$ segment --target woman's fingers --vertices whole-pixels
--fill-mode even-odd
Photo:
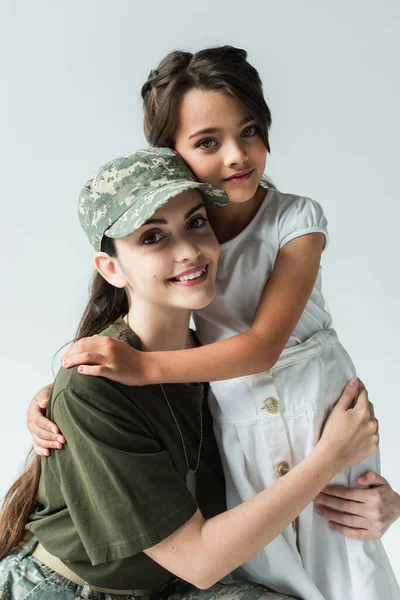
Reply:
[[[348,526],[337,523],[333,521],[329,521],[328,525],[332,529],[348,538],[360,540],[370,540],[377,539],[376,536],[372,535],[370,531],[366,529],[348,527]]]
[[[359,391],[358,395],[355,401],[354,409],[363,410],[367,410],[367,408],[369,412],[369,406],[368,393],[366,389],[364,388],[365,389]]]
[[[375,472],[370,471],[357,478],[357,482],[363,485],[374,486],[389,485],[389,482],[383,477]],[[331,486],[334,487],[336,486]]]
[[[355,498],[356,494],[352,494],[350,499],[350,494],[343,494],[342,497],[321,493],[316,497],[315,502],[319,505],[323,505],[323,508],[330,508],[343,513],[350,513],[357,516],[365,517],[365,505]],[[359,494],[358,498],[363,498]]]
[[[352,514],[348,514],[321,506],[316,507],[316,512],[327,520],[335,522],[337,524],[344,525],[348,527],[360,529],[366,529],[366,520],[364,517]]]
[[[358,378],[353,378],[348,381],[342,394],[336,405],[336,406],[341,408],[346,411],[351,405],[358,391]]]
[[[350,500],[356,502],[362,502],[364,499],[364,490],[360,488],[356,488],[343,486],[339,485],[329,485],[322,490],[315,500],[319,502],[319,498],[325,500],[331,497],[337,497],[343,499]]]

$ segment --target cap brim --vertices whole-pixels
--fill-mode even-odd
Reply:
[[[131,206],[126,211],[113,225],[105,231],[104,235],[111,238],[121,238],[129,235],[135,231],[154,215],[156,211],[174,197],[188,190],[197,189],[201,192],[206,207],[210,207],[225,206],[229,201],[225,192],[216,186],[205,183],[185,181],[186,182],[169,182],[164,185],[146,194],[139,199]]]

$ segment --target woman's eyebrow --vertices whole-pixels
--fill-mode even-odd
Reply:
[[[222,131],[222,128],[212,127],[208,127],[197,131],[189,136],[189,140],[197,136],[206,134],[219,133]],[[254,118],[249,115],[248,115],[242,119],[238,124],[237,126],[238,128],[248,123],[249,122],[254,120]]]
[[[201,208],[205,206],[203,202],[201,202],[189,210],[184,216],[184,220],[186,220],[195,212]],[[165,219],[148,219],[146,222],[141,225],[141,227],[151,224],[166,224],[169,222]]]

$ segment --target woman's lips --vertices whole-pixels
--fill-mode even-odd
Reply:
[[[251,176],[254,170],[253,168],[252,170],[247,172],[242,175],[236,175],[227,179],[225,179],[225,182],[240,183],[247,181]]]
[[[193,279],[189,279],[184,281],[180,281],[173,278],[169,279],[168,278],[168,283],[185,287],[191,287],[199,285],[206,281],[206,280],[208,276],[208,265],[206,265],[204,273],[198,277],[197,277]]]

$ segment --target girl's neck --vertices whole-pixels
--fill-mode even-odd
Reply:
[[[168,312],[158,306],[144,307],[142,303],[134,302],[124,320],[128,325],[140,339],[143,351],[165,351],[185,349],[192,347],[191,338],[189,330],[189,324],[191,311],[187,310],[174,309]]]
[[[255,216],[265,197],[266,189],[259,186],[254,196],[246,202],[240,203],[230,203],[226,206],[213,208],[208,210],[208,215],[210,223],[219,242],[224,243],[234,238],[246,228]]]

